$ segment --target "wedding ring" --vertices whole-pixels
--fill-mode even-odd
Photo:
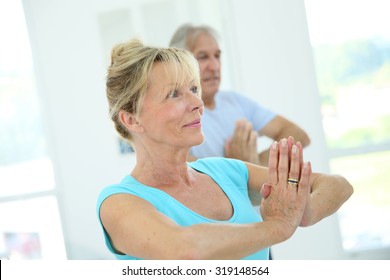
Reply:
[[[299,180],[291,178],[288,178],[287,181],[288,184],[294,187],[298,187],[299,181]]]

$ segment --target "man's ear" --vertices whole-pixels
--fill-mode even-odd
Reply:
[[[143,130],[143,128],[139,121],[137,119],[135,115],[130,113],[123,110],[122,109],[119,113],[119,119],[124,126],[131,132],[142,132]]]

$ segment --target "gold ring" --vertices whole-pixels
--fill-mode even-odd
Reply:
[[[298,187],[299,181],[299,180],[291,178],[288,178],[287,181],[288,184],[294,187]]]

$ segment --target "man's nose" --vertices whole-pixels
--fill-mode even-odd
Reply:
[[[218,59],[214,57],[213,57],[209,59],[208,63],[208,67],[210,70],[214,70],[214,71],[219,69],[220,65],[220,63],[219,59]]]

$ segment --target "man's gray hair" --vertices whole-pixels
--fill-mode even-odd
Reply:
[[[205,33],[210,35],[217,41],[219,41],[219,37],[217,32],[216,31],[216,30],[211,27],[206,25],[194,26],[190,24],[184,24],[178,28],[172,37],[170,42],[169,45],[171,47],[183,48],[192,51],[193,46],[196,39],[200,34]]]

